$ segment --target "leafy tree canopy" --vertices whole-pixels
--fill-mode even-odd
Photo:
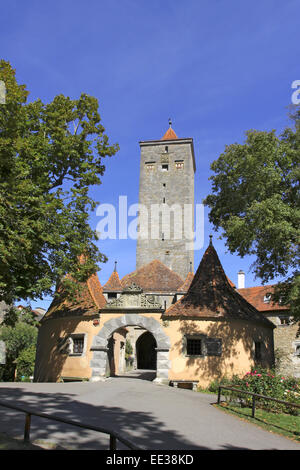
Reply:
[[[0,298],[8,303],[18,299],[33,299],[51,293],[54,285],[68,273],[72,279],[81,281],[100,268],[98,264],[106,260],[105,256],[99,252],[95,243],[97,236],[88,223],[89,211],[94,209],[97,203],[90,198],[88,192],[91,185],[99,185],[104,172],[103,157],[114,155],[118,149],[118,144],[110,145],[98,112],[98,102],[96,98],[83,93],[77,101],[61,95],[56,96],[51,103],[45,104],[39,99],[29,102],[26,87],[17,83],[14,71],[8,61],[0,60],[0,80],[4,81],[6,88],[6,103],[0,106]],[[80,257],[84,254],[85,263],[80,263]]]
[[[210,178],[212,182],[212,193],[206,197],[203,203],[210,207],[209,219],[216,230],[221,229],[221,238],[226,238],[226,244],[231,253],[236,253],[242,257],[246,255],[255,255],[255,261],[251,267],[256,276],[261,278],[264,284],[279,276],[283,280],[276,286],[274,299],[290,305],[292,313],[296,316],[300,314],[300,280],[299,257],[300,225],[300,195],[299,190],[300,168],[300,106],[294,106],[290,115],[291,125],[278,136],[274,130],[270,132],[253,130],[246,132],[246,139],[244,144],[236,143],[225,147],[224,153],[211,165],[214,175]]]

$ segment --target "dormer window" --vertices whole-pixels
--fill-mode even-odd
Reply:
[[[264,295],[264,303],[270,303],[271,299],[271,293],[268,293]]]
[[[109,300],[117,298],[117,293],[112,292],[110,292],[108,293],[107,294],[108,301]]]

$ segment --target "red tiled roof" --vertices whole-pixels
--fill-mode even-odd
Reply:
[[[86,282],[78,283],[79,289],[71,300],[61,286],[57,289],[56,294],[48,310],[42,319],[57,318],[68,316],[89,316],[97,314],[100,308],[104,307],[106,303],[106,300],[102,292],[102,288],[97,274],[95,272]]]
[[[179,287],[178,292],[179,293],[183,292],[187,292],[194,277],[194,274],[191,272],[189,272],[183,284]]]
[[[261,314],[243,297],[231,286],[213,246],[209,245],[205,252],[201,262],[186,294],[174,304],[165,312],[164,317],[194,317],[213,318],[240,319],[262,323],[266,326],[273,327],[275,326]]]
[[[159,260],[153,260],[153,261],[141,267],[135,271],[123,277],[121,282],[124,287],[128,287],[133,282],[143,289],[144,291],[153,292],[176,292],[183,283],[183,279],[176,273],[170,269]]]
[[[123,290],[123,286],[121,282],[117,271],[113,271],[109,279],[103,287],[103,291],[106,292],[120,292]]]
[[[177,135],[176,134],[172,128],[170,126],[169,128],[161,139],[162,140],[171,140],[178,139]]]
[[[185,281],[184,280],[184,284],[178,289],[178,293],[180,292],[184,292],[184,293],[188,291],[190,285],[194,277],[194,274],[191,272],[189,272]],[[235,288],[235,284],[226,276],[229,283],[233,288]]]
[[[238,292],[250,303],[258,310],[262,312],[266,312],[280,310],[287,310],[290,308],[285,305],[281,305],[277,303],[269,302],[264,302],[264,298],[266,295],[274,292],[274,285],[268,285],[266,286],[259,286],[255,287],[245,288],[238,289]]]

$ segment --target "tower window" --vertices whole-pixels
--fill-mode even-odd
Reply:
[[[107,294],[107,298],[109,299],[113,299],[117,298],[117,293],[110,292]]]
[[[179,170],[184,168],[184,162],[175,162],[175,167],[178,171]]]
[[[164,204],[166,202],[166,198],[164,196],[163,201]]]
[[[163,172],[164,171],[168,171],[168,164],[163,164],[162,167]]]
[[[154,168],[154,164],[150,164],[146,163],[146,167],[148,171],[154,170],[155,166]]]
[[[168,153],[168,146],[165,146],[165,153]]]

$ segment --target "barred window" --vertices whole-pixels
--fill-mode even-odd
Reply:
[[[75,334],[70,336],[70,355],[81,355],[84,353],[85,339],[85,335],[83,334]]]
[[[82,337],[78,337],[73,339],[73,353],[78,354],[82,354],[83,352],[84,342],[84,338]]]
[[[194,356],[198,355],[202,355],[202,341],[201,339],[187,338],[186,351],[188,356],[189,355]]]

